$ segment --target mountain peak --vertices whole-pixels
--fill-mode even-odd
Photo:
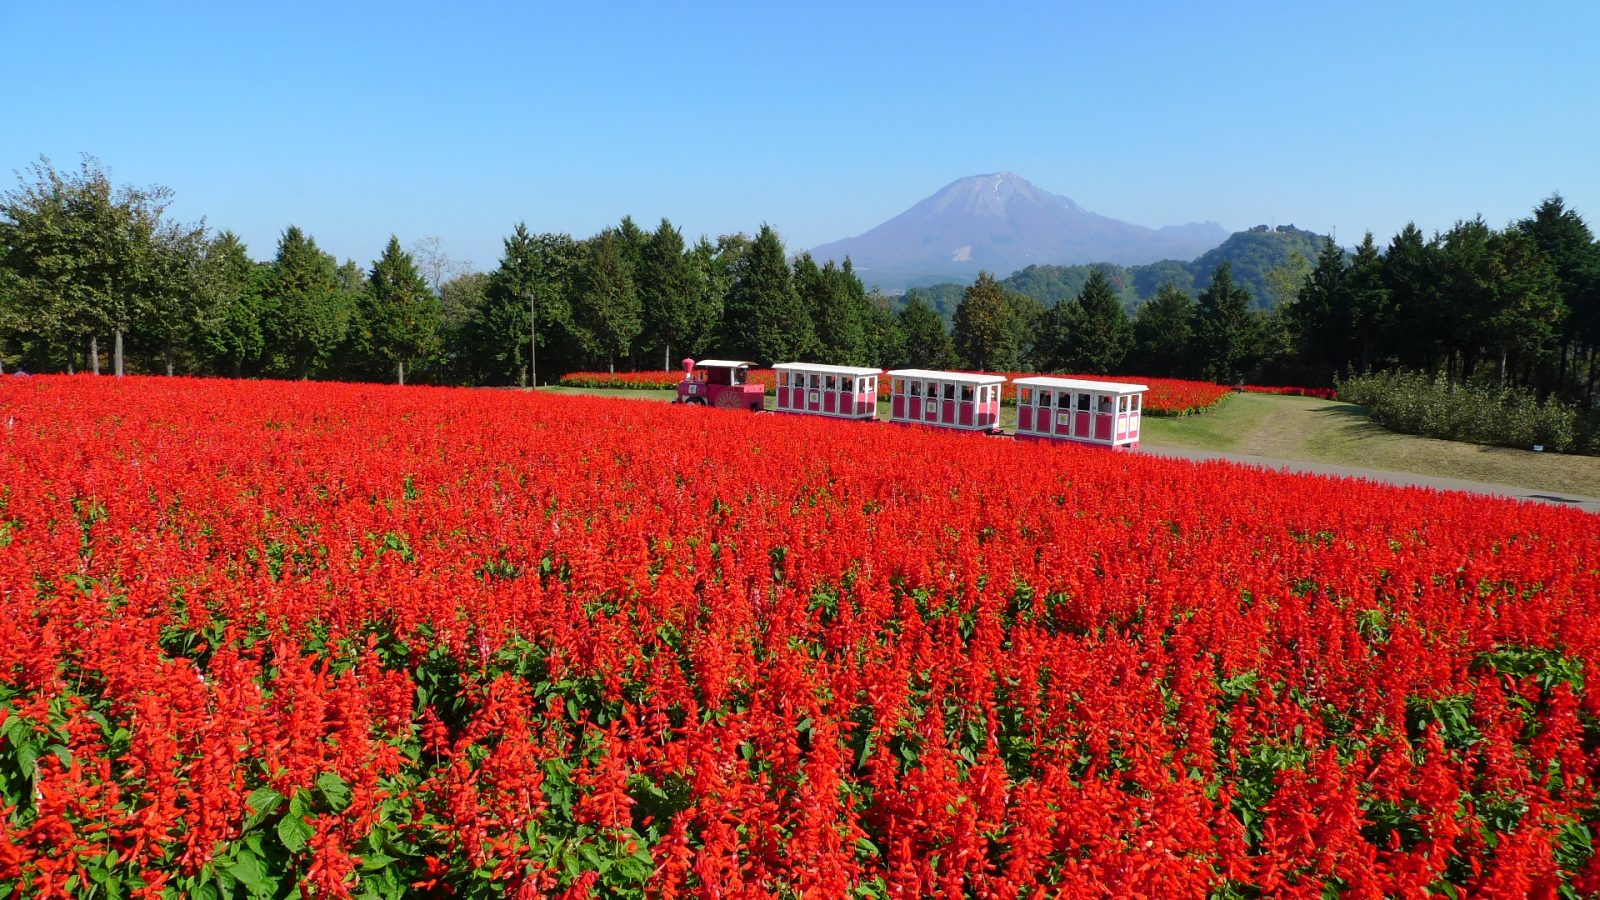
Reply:
[[[933,276],[971,278],[981,270],[1003,273],[1038,264],[1069,264],[1085,262],[1145,263],[1165,258],[1192,258],[1222,242],[1228,234],[1215,222],[1151,229],[1105,217],[1083,209],[1071,199],[1044,191],[1014,172],[1002,171],[957,179],[903,213],[858,236],[813,248],[812,255],[821,260],[851,257],[858,273],[880,287],[900,287],[909,280]]]

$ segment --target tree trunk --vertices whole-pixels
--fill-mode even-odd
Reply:
[[[123,378],[124,372],[123,332],[120,328],[114,331],[113,356],[113,362],[114,376]]]
[[[170,341],[165,348],[163,353],[165,365],[166,373],[168,377],[173,377],[175,373],[174,353]]]
[[[1592,345],[1588,351],[1587,359],[1588,363],[1587,382],[1585,397],[1585,407],[1588,411],[1593,409],[1593,405],[1597,371],[1596,360],[1596,349]]]
[[[100,375],[97,336],[91,335],[89,339],[89,344],[88,351],[90,368],[92,373],[97,376]]]
[[[608,354],[608,374],[615,374],[614,357],[610,354]]]
[[[673,368],[671,364],[671,357],[670,342],[665,346],[664,355],[664,371],[673,371]]]
[[[242,358],[236,355],[232,360],[232,365],[231,365],[233,377],[236,379],[242,378]]]
[[[1497,384],[1500,390],[1505,390],[1506,386],[1507,363],[1508,353],[1507,349],[1502,347],[1498,358],[1497,371]]]
[[[405,362],[403,358],[397,360],[397,383],[402,386],[405,384]]]

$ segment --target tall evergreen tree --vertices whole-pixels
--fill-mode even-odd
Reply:
[[[1459,221],[1442,237],[1438,259],[1439,284],[1445,308],[1442,322],[1445,327],[1443,338],[1448,352],[1447,371],[1453,377],[1457,374],[1456,361],[1460,361],[1459,376],[1470,377],[1474,374],[1489,321],[1495,312],[1497,275],[1491,242],[1492,230],[1478,217],[1471,220]]]
[[[404,385],[408,368],[427,360],[438,350],[442,313],[439,301],[407,252],[402,249],[397,237],[392,235],[381,257],[375,261],[358,307],[358,319],[362,340],[371,358],[393,371],[398,384]]]
[[[1384,281],[1383,260],[1376,247],[1372,234],[1369,230],[1358,247],[1344,278],[1345,320],[1342,324],[1345,332],[1346,362],[1362,372],[1368,371],[1385,330],[1392,325],[1394,312],[1390,292]]]
[[[957,353],[965,364],[981,371],[1009,368],[1019,354],[1013,341],[1012,312],[999,283],[988,272],[981,272],[973,285],[966,289],[954,313],[952,338]]]
[[[649,238],[643,249],[637,286],[647,333],[652,343],[663,351],[663,368],[672,370],[674,353],[697,353],[704,338],[715,326],[720,304],[713,304],[703,282],[705,277],[695,256],[686,252],[681,233],[664,217],[658,228]]]
[[[1566,312],[1556,271],[1531,237],[1520,230],[1509,228],[1491,235],[1490,248],[1494,262],[1494,300],[1489,314],[1480,323],[1480,337],[1496,367],[1496,383],[1503,387],[1508,383],[1508,365],[1515,354],[1521,369],[1532,372],[1544,356],[1553,355]]]
[[[528,384],[531,369],[537,384],[538,375],[531,342],[537,331],[537,348],[546,348],[567,335],[571,317],[568,291],[578,264],[579,247],[565,234],[532,235],[521,222],[505,240],[500,264],[489,276],[482,304],[464,331],[463,363],[482,384]]]
[[[1385,254],[1382,270],[1383,282],[1389,293],[1394,324],[1385,338],[1385,352],[1399,361],[1402,366],[1434,372],[1448,349],[1448,310],[1442,300],[1439,284],[1439,242],[1426,239],[1414,223],[1408,223],[1391,241]]]
[[[1348,337],[1346,268],[1345,253],[1330,238],[1325,240],[1315,266],[1305,277],[1295,300],[1285,308],[1292,339],[1302,361],[1325,377],[1338,374],[1346,361],[1343,350]]]
[[[852,270],[846,274],[829,261],[819,269],[809,253],[803,253],[794,266],[793,275],[796,291],[811,316],[815,332],[815,352],[820,360],[834,364],[859,365],[865,358],[865,292]]]
[[[814,339],[813,326],[808,312],[795,290],[781,240],[770,226],[764,224],[759,234],[743,253],[735,268],[735,278],[728,295],[725,307],[724,352],[738,358],[746,358],[765,364],[795,360],[810,352]]]
[[[898,359],[886,357],[885,362],[913,368],[945,369],[955,365],[956,355],[952,340],[943,318],[917,294],[912,292],[909,301],[898,313],[898,324],[904,340],[904,352]]]
[[[629,356],[631,345],[642,329],[642,316],[639,297],[625,257],[623,239],[617,231],[609,229],[586,242],[586,252],[580,273],[581,285],[573,301],[573,322],[577,336],[586,351],[606,360],[608,371],[615,371],[615,358]]]
[[[901,321],[891,309],[888,299],[875,290],[866,296],[867,312],[865,326],[865,345],[862,365],[882,367],[891,362],[897,364],[906,356],[907,338],[901,326]]]
[[[1225,261],[1213,271],[1211,282],[1198,298],[1196,333],[1202,371],[1205,376],[1220,383],[1231,383],[1241,379],[1258,363],[1262,351],[1258,324],[1250,309],[1251,301],[1249,291],[1233,282],[1231,264]]]
[[[290,225],[281,236],[276,256],[264,285],[262,327],[265,346],[266,370],[268,374],[308,379],[318,373],[345,338],[351,313],[351,299],[342,283],[333,257],[320,250],[313,239],[296,226]]]
[[[1073,356],[1078,343],[1082,315],[1081,308],[1075,299],[1063,299],[1047,309],[1041,319],[1032,355],[1027,361],[1030,368],[1040,372],[1064,372],[1074,369]]]
[[[1552,380],[1557,384],[1567,382],[1569,372],[1577,370],[1579,352],[1586,352],[1588,363],[1583,397],[1592,402],[1596,374],[1600,372],[1595,360],[1596,351],[1600,349],[1600,247],[1586,222],[1575,210],[1568,209],[1563,198],[1556,194],[1543,201],[1529,218],[1521,220],[1517,227],[1534,241],[1553,267],[1563,302],[1568,312],[1560,329],[1559,366]]]
[[[199,291],[205,312],[198,340],[200,350],[215,369],[237,378],[255,372],[265,348],[262,328],[263,302],[261,296],[268,269],[250,259],[245,244],[232,231],[224,231],[206,244],[202,255],[199,272]]]
[[[1196,314],[1195,302],[1191,296],[1168,282],[1160,287],[1155,296],[1138,307],[1133,320],[1134,346],[1133,356],[1140,371],[1156,376],[1189,377],[1193,375],[1193,343]]]
[[[1075,301],[1078,309],[1076,324],[1064,345],[1067,350],[1065,362],[1070,369],[1089,374],[1109,374],[1118,371],[1125,359],[1132,339],[1132,329],[1125,310],[1116,292],[1101,269],[1096,268],[1091,273],[1084,287]]]

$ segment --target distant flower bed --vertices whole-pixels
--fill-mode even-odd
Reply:
[[[647,390],[672,389],[683,379],[682,371],[610,372],[575,372],[562,376],[559,380],[560,386],[584,388],[630,389]]]
[[[1302,396],[1330,400],[1335,398],[1337,392],[1332,388],[1320,388],[1289,386],[1277,386],[1243,385],[1244,392],[1279,395]]]

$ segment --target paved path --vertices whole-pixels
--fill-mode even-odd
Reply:
[[[1419,486],[1535,501],[1576,508],[1592,513],[1600,513],[1600,499],[1583,496],[1551,493],[1540,489],[1384,470],[1362,468],[1299,460],[1216,452],[1176,447],[1142,444],[1140,450],[1151,454],[1198,461],[1223,460],[1275,470],[1356,478],[1407,486]]]

